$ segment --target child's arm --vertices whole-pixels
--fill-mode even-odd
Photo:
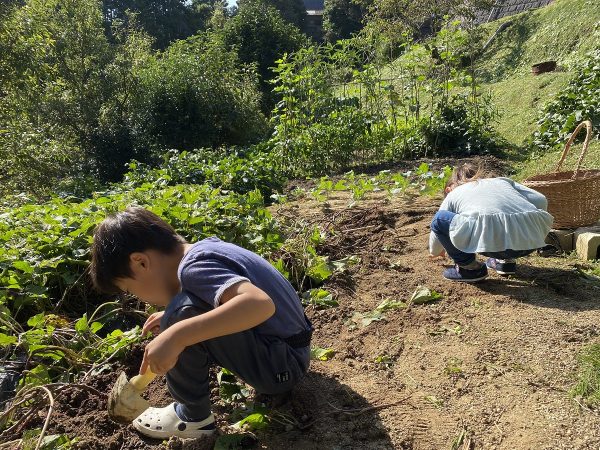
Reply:
[[[445,252],[444,248],[433,231],[431,231],[429,239],[429,251],[431,256],[436,257],[440,256],[444,256]],[[449,198],[452,193],[448,193],[448,194],[440,206],[439,210],[444,211],[452,211],[451,201]]]
[[[444,248],[433,232],[430,232],[429,245],[429,249],[430,255],[434,257],[443,256],[445,252]]]
[[[248,281],[242,281],[227,288],[221,296],[219,307],[200,315],[177,322],[165,330],[146,346],[140,373],[144,373],[149,366],[154,373],[164,374],[174,366],[180,353],[188,346],[214,338],[246,330],[254,327],[265,321],[275,313],[275,305],[266,293]]]

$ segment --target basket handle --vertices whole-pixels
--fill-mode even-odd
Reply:
[[[572,178],[572,179],[576,179],[582,162],[590,143],[592,132],[592,122],[589,120],[581,122],[574,131],[566,144],[560,160],[557,165],[556,172],[560,172],[563,163],[569,151],[572,144],[576,137],[579,133],[581,129],[585,126],[587,130],[586,133],[586,137],[584,142],[582,151],[577,162]]]

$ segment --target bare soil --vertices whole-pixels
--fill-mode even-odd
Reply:
[[[596,412],[581,408],[567,393],[574,382],[577,354],[585,344],[597,340],[600,333],[600,286],[577,275],[577,260],[567,257],[528,257],[520,260],[517,275],[508,279],[495,275],[476,285],[453,284],[440,277],[445,261],[427,258],[428,225],[441,200],[425,197],[391,198],[375,193],[352,207],[347,193],[336,193],[325,204],[305,199],[274,208],[274,212],[323,226],[329,237],[320,251],[335,259],[357,254],[362,262],[328,281],[325,288],[336,294],[340,306],[323,310],[307,309],[316,329],[313,345],[332,348],[337,352],[330,361],[314,361],[306,378],[296,389],[293,400],[281,410],[304,425],[290,430],[278,426],[259,434],[257,448],[274,449],[594,449],[600,448],[600,418]],[[215,440],[184,443],[180,441],[161,442],[142,438],[129,426],[115,424],[106,416],[106,398],[77,389],[59,399],[49,432],[79,436],[79,449],[211,449]],[[406,301],[420,284],[444,294],[438,302],[385,312],[385,319],[352,330],[347,321],[356,312],[369,312],[386,299]],[[171,401],[162,380],[154,381],[149,390],[150,401],[162,406]],[[107,393],[118,373],[98,376],[91,386]],[[217,410],[220,432],[229,432],[225,418],[228,410],[220,405]],[[137,349],[128,360],[127,368],[132,374],[138,367],[141,355]]]

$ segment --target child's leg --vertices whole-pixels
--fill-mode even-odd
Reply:
[[[230,335],[207,341],[205,345],[211,357],[218,365],[228,369],[255,389],[260,394],[279,394],[289,392],[301,380],[308,369],[310,356],[310,350],[308,346],[300,349],[294,349],[279,338],[271,336],[263,336],[252,330]]]
[[[456,214],[448,211],[441,210],[436,213],[431,224],[431,229],[441,243],[449,257],[453,259],[455,263],[462,267],[475,268],[480,266],[474,264],[476,261],[476,254],[462,252],[453,245],[450,238],[450,225],[453,218]]]
[[[262,394],[277,394],[290,391],[300,380],[308,369],[310,354],[309,346],[296,350],[277,337],[261,336],[252,329],[212,339],[196,345],[188,347],[181,354],[175,367],[167,373],[167,384],[172,395],[181,405],[176,408],[187,419],[196,422],[210,415],[209,385],[208,374],[209,365],[214,363],[229,370]],[[211,310],[210,306],[206,304],[206,309],[189,310],[189,315],[179,315],[178,321]]]
[[[188,421],[199,421],[204,419],[211,414],[211,410],[209,376],[210,358],[205,348],[201,344],[188,347],[181,353],[175,366],[166,375],[168,389],[173,397],[178,403],[176,406],[177,415],[183,420]]]
[[[536,250],[521,250],[517,251],[508,249],[506,251],[485,253],[482,255],[490,257],[486,262],[486,266],[491,269],[494,269],[499,275],[511,275],[516,273],[516,262],[517,258],[529,255]]]

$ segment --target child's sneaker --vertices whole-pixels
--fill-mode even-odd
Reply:
[[[132,423],[134,428],[145,436],[158,439],[166,439],[174,436],[185,439],[190,438],[198,438],[211,435],[215,432],[214,415],[210,414],[207,418],[199,422],[187,422],[180,419],[175,410],[175,402],[168,406],[161,408],[150,407],[136,418]]]
[[[452,281],[456,281],[472,283],[480,281],[485,279],[488,275],[487,266],[482,264],[480,268],[471,270],[472,269],[466,269],[455,264],[455,267],[447,269],[443,272],[443,277],[447,279]]]
[[[516,272],[516,262],[513,260],[501,260],[494,258],[489,258],[486,262],[486,266],[490,269],[494,270],[500,275],[514,275]]]

